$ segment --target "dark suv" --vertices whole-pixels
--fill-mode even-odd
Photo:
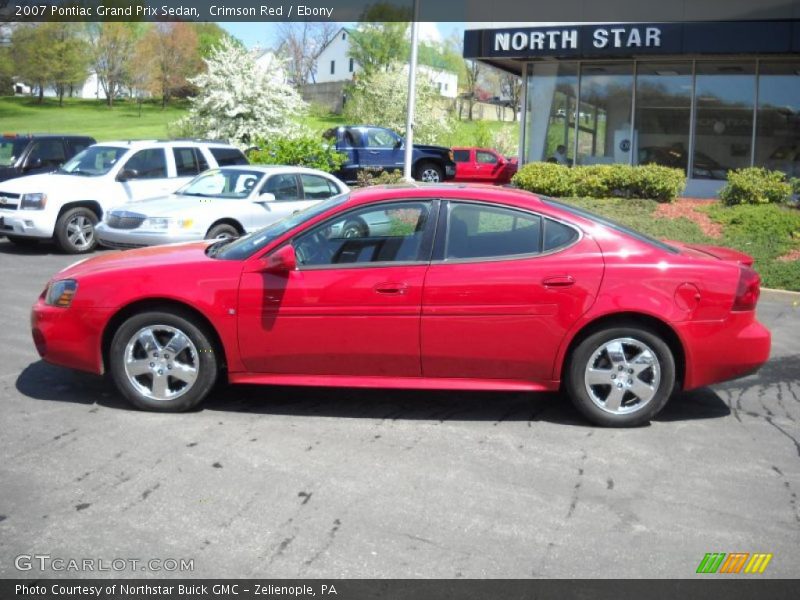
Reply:
[[[49,172],[55,170],[71,158],[86,148],[96,143],[93,138],[86,136],[60,135],[24,135],[3,134],[0,138],[0,181],[22,176]]]

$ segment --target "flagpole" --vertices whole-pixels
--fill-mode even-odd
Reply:
[[[413,9],[413,18],[411,26],[411,50],[409,66],[407,109],[404,162],[404,180],[413,182],[412,169],[413,142],[416,89],[416,78],[418,34],[419,0],[414,0]]]

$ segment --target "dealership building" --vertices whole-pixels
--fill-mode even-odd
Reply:
[[[523,82],[520,142],[521,162],[547,161],[581,165],[656,163],[684,169],[688,177],[687,196],[712,197],[724,183],[729,170],[756,165],[781,170],[792,176],[800,176],[800,20],[781,20],[597,24],[527,24],[465,31],[464,56],[522,76]]]

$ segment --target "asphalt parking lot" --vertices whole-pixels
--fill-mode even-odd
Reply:
[[[51,275],[78,259],[45,247],[22,251],[0,238],[0,577],[108,576],[271,577],[436,577],[447,578],[606,577],[691,577],[707,552],[767,552],[774,557],[761,577],[798,577],[800,560],[800,307],[791,295],[762,298],[758,315],[774,334],[772,359],[756,376],[680,395],[651,426],[629,430],[605,430],[586,425],[567,402],[554,395],[329,390],[316,388],[222,388],[198,412],[176,415],[147,414],[130,409],[107,381],[41,363],[29,335],[29,309]],[[14,559],[23,554],[71,559],[194,560],[192,572],[125,570],[118,572],[61,573],[45,570],[18,571]]]

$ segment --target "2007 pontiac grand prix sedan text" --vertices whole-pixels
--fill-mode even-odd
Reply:
[[[768,360],[771,334],[754,318],[761,283],[749,256],[724,248],[660,242],[573,208],[520,191],[479,187],[437,185],[378,187],[338,196],[238,240],[209,241],[112,253],[74,264],[55,276],[32,309],[33,338],[40,355],[52,363],[99,374],[109,371],[120,391],[137,407],[168,412],[196,407],[222,375],[231,383],[439,389],[564,391],[587,418],[600,425],[627,426],[646,422],[659,412],[675,390],[695,388],[748,374]]]

